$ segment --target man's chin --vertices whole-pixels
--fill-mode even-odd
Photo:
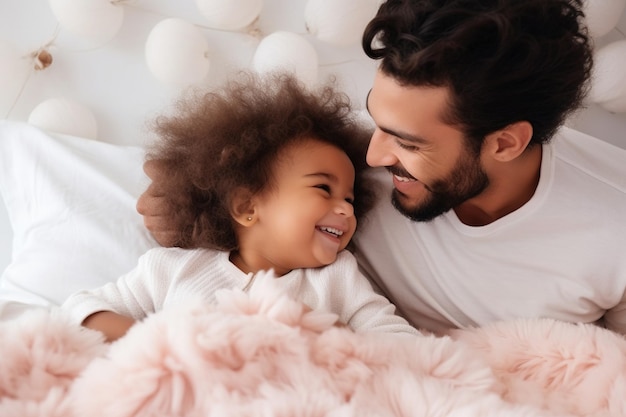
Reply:
[[[428,222],[443,214],[447,211],[438,207],[434,204],[428,204],[432,202],[422,202],[421,204],[411,203],[406,196],[394,190],[392,197],[392,204],[399,213],[413,221],[420,222]]]

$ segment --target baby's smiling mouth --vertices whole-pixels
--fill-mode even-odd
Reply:
[[[317,226],[316,229],[322,232],[329,234],[338,238],[344,234],[344,231],[340,230],[339,229],[327,226]]]

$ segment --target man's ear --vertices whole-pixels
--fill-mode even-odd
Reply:
[[[234,191],[233,192],[230,203],[230,213],[234,220],[242,226],[246,227],[252,225],[256,220],[256,211],[254,203],[254,196],[247,188],[239,188]]]
[[[490,154],[493,159],[502,162],[512,161],[524,153],[528,146],[532,137],[533,131],[532,125],[526,121],[520,121],[509,125],[487,136],[484,149]]]

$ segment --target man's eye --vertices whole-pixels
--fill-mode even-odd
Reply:
[[[407,144],[401,141],[396,141],[399,147],[405,150],[412,151],[418,151],[419,149],[419,147],[414,145]]]

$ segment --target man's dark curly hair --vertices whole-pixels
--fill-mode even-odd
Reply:
[[[159,184],[177,224],[182,225],[176,247],[203,247],[224,250],[232,250],[238,247],[234,224],[229,208],[233,190],[243,187],[255,195],[273,186],[273,169],[282,151],[289,145],[305,139],[314,139],[331,144],[346,152],[356,170],[354,208],[357,219],[373,206],[374,193],[365,175],[366,164],[365,157],[371,130],[360,124],[352,111],[348,97],[337,90],[331,82],[314,91],[306,89],[293,75],[275,73],[261,77],[249,72],[243,72],[227,81],[220,89],[192,91],[176,102],[173,114],[160,116],[155,119],[152,128],[158,138],[147,151],[147,159],[157,162],[159,167],[169,174]]]
[[[479,149],[485,135],[518,121],[529,121],[533,127],[532,145],[548,142],[567,117],[581,106],[588,89],[592,66],[592,45],[586,27],[583,23],[582,0],[387,0],[381,6],[376,16],[367,26],[362,41],[365,54],[374,59],[381,59],[380,70],[404,85],[443,87],[450,88],[451,96],[446,122],[458,126],[473,143],[473,149]]]

